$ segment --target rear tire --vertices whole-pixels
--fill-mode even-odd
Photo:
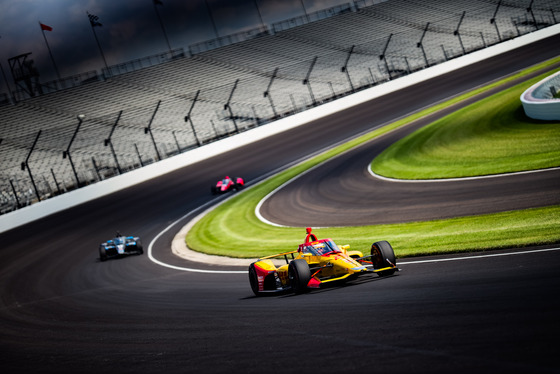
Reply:
[[[297,259],[290,262],[288,269],[288,273],[289,283],[291,288],[296,294],[300,294],[307,291],[307,286],[311,278],[311,274],[309,266],[305,260],[301,259]]]
[[[386,241],[380,241],[372,244],[371,251],[371,256],[372,262],[374,269],[377,269],[396,266],[396,258],[392,246]],[[396,270],[395,268],[376,273],[380,276],[386,276],[394,274]]]
[[[144,253],[142,244],[140,240],[138,240],[137,242],[136,240],[137,253],[140,255]]]
[[[256,296],[260,296],[257,272],[256,272],[254,263],[253,263],[251,264],[250,264],[248,273],[249,277],[250,284],[253,292]]]

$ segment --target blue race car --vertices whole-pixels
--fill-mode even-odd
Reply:
[[[104,243],[100,244],[99,249],[99,255],[100,261],[105,261],[109,258],[125,256],[126,255],[135,254],[139,255],[143,254],[143,249],[141,241],[139,237],[129,236],[123,236],[117,232],[116,237]]]

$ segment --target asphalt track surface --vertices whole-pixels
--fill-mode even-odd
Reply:
[[[246,274],[196,273],[167,268],[149,261],[147,254],[99,263],[97,247],[117,231],[141,236],[145,247],[157,236],[152,253],[158,260],[175,266],[211,270],[246,270],[222,266],[190,263],[170,253],[171,239],[190,215],[159,236],[169,225],[212,199],[209,186],[224,174],[244,176],[250,183],[273,171],[383,123],[559,54],[560,35],[552,38],[488,60],[386,97],[214,158],[1,234],[0,291],[0,360],[3,372],[251,372],[354,372],[358,371],[418,373],[481,372],[559,372],[558,349],[560,294],[560,252],[551,245],[548,251],[524,252],[513,255],[481,257],[475,254],[465,260],[429,262],[425,260],[453,259],[459,256],[399,259],[401,272],[392,277],[367,279],[298,296],[286,294],[259,298],[252,296]],[[396,195],[388,204],[399,210],[412,202]],[[457,196],[448,193],[442,201],[452,208]],[[501,196],[496,205],[502,205],[519,199]],[[442,210],[437,203],[422,207],[427,211]],[[532,199],[540,199],[540,184],[536,183]],[[552,203],[546,193],[540,205]],[[490,196],[484,205],[495,204]],[[399,219],[408,220],[404,210]],[[475,191],[478,183],[468,183]]]

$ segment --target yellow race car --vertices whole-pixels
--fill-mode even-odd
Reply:
[[[348,245],[338,247],[331,238],[318,240],[311,228],[307,228],[307,235],[304,243],[299,245],[298,250],[265,257],[253,262],[249,267],[249,279],[252,291],[258,296],[265,293],[292,291],[296,293],[301,293],[311,288],[318,288],[327,283],[354,279],[361,275],[374,273],[380,276],[392,275],[399,270],[396,265],[396,259],[392,246],[386,241],[380,241],[372,244],[370,254],[365,256],[359,251],[350,251]]]

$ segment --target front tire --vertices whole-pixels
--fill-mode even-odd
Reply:
[[[301,294],[307,290],[307,286],[311,278],[311,274],[309,266],[305,260],[301,259],[297,259],[290,262],[288,269],[288,273],[289,283],[292,290],[297,294]]]
[[[249,267],[249,271],[248,271],[251,288],[253,292],[256,296],[260,296],[257,272],[256,272],[254,263],[251,263]]]
[[[102,246],[100,246],[99,249],[99,258],[101,262],[103,262],[107,260],[107,256],[105,248]]]
[[[379,269],[389,267],[396,267],[396,258],[392,246],[386,241],[380,241],[372,244],[371,251],[371,256],[372,262],[374,269]],[[396,270],[395,268],[376,273],[380,276],[386,276],[394,274]]]

